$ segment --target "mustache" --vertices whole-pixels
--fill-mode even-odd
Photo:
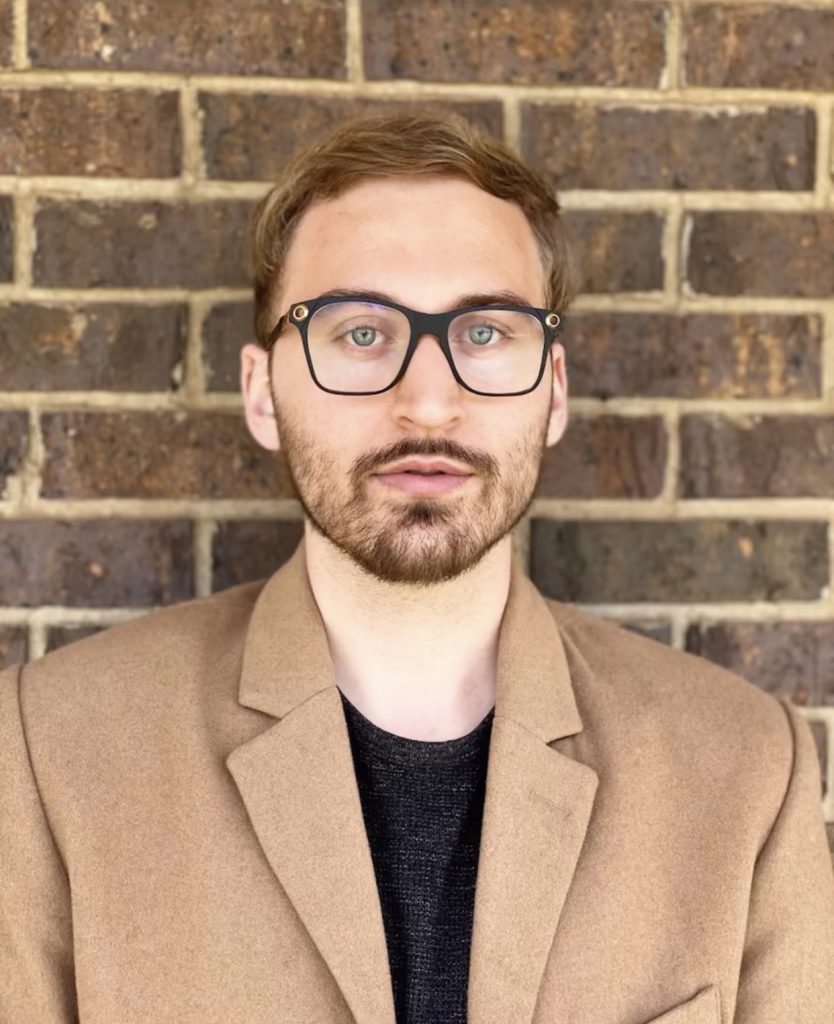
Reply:
[[[358,457],[354,462],[351,474],[354,481],[358,481],[388,463],[413,456],[444,457],[460,463],[485,476],[497,476],[498,466],[496,460],[485,451],[465,447],[449,439],[435,439],[405,438],[377,452],[369,452]]]

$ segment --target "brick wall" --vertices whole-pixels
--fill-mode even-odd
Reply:
[[[166,3],[113,0],[0,0],[0,661],[30,657],[142,610],[261,575],[288,554],[299,535],[299,509],[284,471],[245,434],[237,392],[237,349],[249,336],[249,294],[242,242],[247,215],[296,145],[355,112],[428,100],[463,112],[556,175],[583,267],[583,287],[566,334],[574,417],[568,436],[546,459],[536,500],[516,539],[540,588],[739,670],[768,691],[790,695],[813,723],[822,759],[834,737],[834,254],[834,8],[829,0],[799,3],[660,0],[434,0],[397,4],[380,0],[236,0]],[[834,756],[823,772],[826,817],[834,823]]]

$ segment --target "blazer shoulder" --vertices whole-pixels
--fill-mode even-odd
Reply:
[[[71,643],[12,670],[20,673],[23,704],[34,713],[50,710],[50,714],[86,706],[116,709],[120,701],[148,698],[156,691],[176,685],[187,687],[192,682],[208,685],[224,668],[233,669],[240,661],[248,622],[256,599],[267,580],[259,580],[223,590],[208,596],[158,608]]]
[[[548,599],[549,606],[563,641],[578,707],[588,734],[626,761],[635,752],[694,787],[707,781],[713,787],[731,780],[752,804],[760,801],[762,818],[771,820],[784,795],[795,755],[795,728],[810,729],[786,698],[777,698],[739,676],[703,658],[686,653],[578,609]]]

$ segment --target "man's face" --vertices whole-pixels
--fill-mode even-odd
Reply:
[[[566,424],[566,388],[563,350],[554,343],[542,380],[534,391],[517,397],[488,397],[470,393],[457,383],[435,338],[423,335],[403,379],[393,389],[373,396],[333,395],[319,389],[309,374],[298,329],[290,324],[275,343],[269,375],[265,352],[251,343],[242,352],[242,383],[249,429],[263,446],[283,452],[302,504],[314,527],[370,574],[383,581],[425,585],[448,580],[473,567],[520,519],[532,499],[545,445],[557,442]],[[302,217],[292,242],[275,308],[275,321],[289,306],[333,290],[341,292],[374,291],[422,312],[444,312],[460,304],[461,296],[515,293],[526,306],[545,306],[545,276],[533,231],[520,208],[455,178],[422,178],[367,180],[333,200],[316,202]],[[445,458],[469,473],[444,491],[411,475],[398,486],[380,474],[389,466],[410,456]]]

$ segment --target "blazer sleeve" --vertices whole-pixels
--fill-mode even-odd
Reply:
[[[767,838],[758,856],[753,876],[734,1024],[832,1024],[834,1020],[834,877],[822,813],[819,763],[810,726],[786,698],[779,698],[788,718],[792,748],[792,766],[781,806]]]
[[[67,873],[55,843],[41,799],[27,743],[21,704],[21,666],[0,672],[0,865],[0,1021],[4,1024],[69,1024],[78,1020],[73,967],[70,893]]]

